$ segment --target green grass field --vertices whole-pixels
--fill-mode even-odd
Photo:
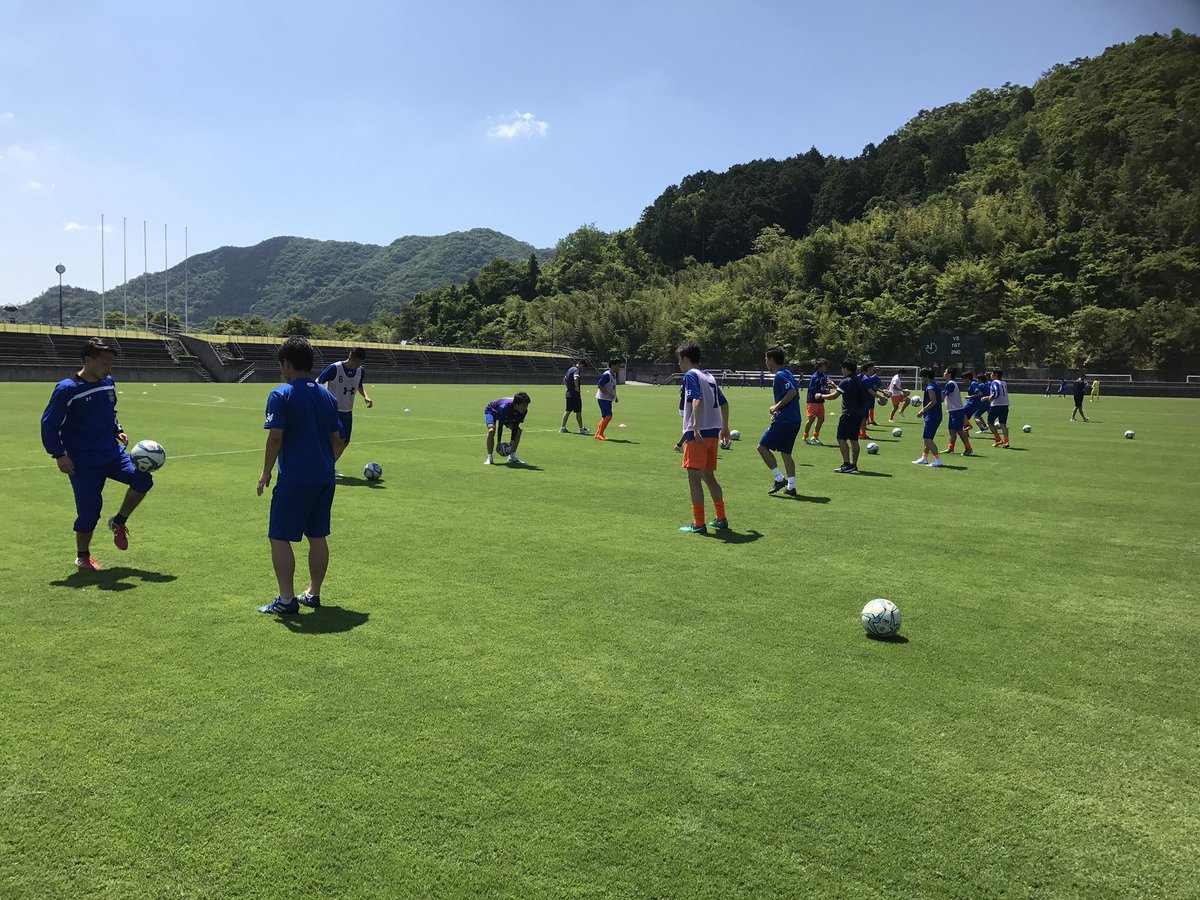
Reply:
[[[6,421],[0,479],[7,529],[0,547],[0,897],[107,897],[1176,897],[1200,895],[1200,620],[1197,616],[1200,401],[1108,399],[1087,406],[1091,424],[1069,424],[1070,400],[1015,396],[1013,451],[990,449],[937,472],[912,466],[921,438],[910,414],[902,440],[876,428],[881,454],[862,463],[882,477],[835,476],[837,449],[796,446],[801,501],[766,495],[771,478],[754,450],[770,395],[755,388],[730,390],[732,422],[745,436],[719,463],[734,535],[680,535],[691,510],[678,454],[674,388],[623,387],[609,444],[558,432],[561,389],[535,386],[521,469],[483,466],[482,406],[511,387],[376,385],[374,410],[359,409],[344,473],[377,459],[386,473],[377,486],[350,476],[337,491],[325,607],[282,621],[255,612],[275,594],[265,535],[269,499],[256,497],[266,385],[120,385],[122,419],[131,437],[161,440],[171,457],[131,525],[131,549],[121,554],[97,531],[98,575],[74,574],[71,490],[41,449],[36,426],[51,386],[0,384]],[[857,613],[875,596],[902,607],[905,643],[866,640]],[[114,513],[124,487],[109,485],[104,516]]]

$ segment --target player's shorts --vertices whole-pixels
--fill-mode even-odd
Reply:
[[[343,442],[347,444],[350,442],[352,430],[352,412],[348,411],[344,412],[339,411],[338,415],[340,420],[339,434]]]
[[[335,488],[334,484],[322,485],[303,484],[299,485],[276,485],[272,494],[269,529],[269,539],[290,542],[299,542],[305,536],[312,538],[323,538],[330,534],[331,510]]]
[[[894,395],[890,397],[893,408],[898,407],[903,399],[904,399],[902,395]]]
[[[793,450],[795,442],[801,427],[800,422],[789,422],[783,423],[776,421],[771,424],[762,436],[759,443],[768,450],[777,451],[790,455]]]
[[[597,399],[597,401],[602,418],[607,418],[612,416],[613,406],[613,401],[601,399]]]
[[[862,422],[861,417],[857,414],[848,415],[844,413],[839,417],[836,432],[836,437],[838,441],[845,440],[850,441],[859,439],[860,426]]]
[[[924,418],[923,434],[923,438],[928,439],[933,439],[940,428],[943,418],[941,415],[932,416],[927,414]]]
[[[823,418],[825,415],[825,406],[823,401],[814,403],[812,402],[806,404],[806,414],[808,418]]]
[[[998,423],[1003,425],[1007,424],[1009,408],[1006,404],[1001,406],[991,406],[988,412],[988,424],[993,425]]]
[[[975,416],[979,409],[979,404],[973,400],[969,400],[965,405],[962,411],[964,417],[964,421],[968,421]]]
[[[962,431],[966,413],[964,408],[963,410],[949,411],[948,416],[948,430],[953,431]]]
[[[574,395],[567,395],[565,410],[568,413],[582,413],[582,396],[578,394]]]
[[[1075,395],[1074,399],[1075,407],[1081,411],[1084,400],[1084,395]]]
[[[105,480],[111,479],[125,484],[138,493],[147,493],[153,486],[153,477],[148,473],[138,471],[128,454],[123,450],[110,461],[99,465],[88,465],[75,462],[75,472],[70,477],[75,500],[77,515],[74,525],[74,531],[86,533],[94,531],[101,515]]]
[[[684,442],[684,446],[682,468],[702,471],[714,471],[717,467],[719,441],[717,437],[702,437]]]

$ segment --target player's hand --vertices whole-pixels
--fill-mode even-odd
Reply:
[[[723,441],[729,442],[731,439],[731,433],[729,427],[723,427],[720,433],[720,436]]]
[[[368,409],[373,407],[373,400],[369,399],[365,399],[365,403]]]
[[[271,472],[267,471],[261,475],[257,485],[257,495],[262,496],[264,489],[270,485],[272,478]]]
[[[119,432],[117,435],[118,440],[124,447],[128,447],[129,441],[127,434],[123,432]]]
[[[69,476],[74,474],[75,468],[73,462],[69,456],[65,454],[56,459],[56,464],[61,472]]]

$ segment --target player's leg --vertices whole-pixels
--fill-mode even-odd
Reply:
[[[272,493],[268,534],[273,569],[277,580],[278,596],[268,604],[258,607],[259,612],[267,614],[295,614],[300,608],[294,589],[295,559],[292,544],[303,539],[304,533],[319,486],[290,486],[277,484]]]
[[[353,425],[353,418],[351,412],[339,412],[340,428],[333,443],[334,457],[335,464],[341,456],[350,442]]]
[[[566,409],[563,415],[561,425],[559,430],[561,434],[567,432],[566,424],[571,413],[571,405],[569,397],[566,403]]]
[[[329,566],[329,550],[327,538],[331,528],[331,509],[335,490],[333,485],[326,485],[324,490],[319,490],[314,499],[306,526],[305,533],[309,543],[308,564],[310,579],[307,589],[297,598],[300,603],[313,608],[320,606],[321,589]]]
[[[90,545],[94,530],[101,515],[105,477],[104,469],[93,467],[77,465],[70,479],[74,495],[77,516],[73,526],[77,547],[76,564],[81,570],[99,571],[99,566],[90,554]]]
[[[107,526],[113,533],[115,546],[122,551],[128,549],[128,530],[125,523],[153,486],[153,477],[148,473],[138,471],[128,454],[122,453],[119,459],[111,465],[106,473],[107,477],[127,485],[127,490],[119,512],[108,520]]]
[[[520,425],[513,425],[511,431],[510,452],[508,456],[509,461],[518,464],[521,462],[517,454],[517,449],[523,435],[523,427]]]
[[[860,441],[856,438],[852,438],[849,442],[851,456],[850,461],[851,471],[857,471],[857,461],[860,455],[861,448]]]
[[[687,467],[688,462],[692,461],[693,449],[698,440],[694,440],[685,442],[684,456],[685,454],[684,464],[687,468],[689,492],[692,509],[692,523],[687,526],[682,526],[679,530],[687,532],[706,532],[703,479],[701,471],[697,468]]]
[[[272,563],[278,586],[278,598],[285,603],[292,601],[295,597],[294,585],[295,561],[292,545],[289,541],[270,539]]]
[[[715,529],[720,530],[728,528],[728,524],[723,495],[723,491],[715,475],[715,469],[702,471],[703,483],[708,487],[709,493],[713,500],[715,511],[714,520],[708,524]]]
[[[821,405],[815,423],[815,425],[812,443],[818,445],[822,445],[819,439],[821,430],[825,419],[823,403]]]
[[[485,414],[485,426],[487,431],[486,444],[487,455],[485,460],[485,464],[492,464],[494,459],[494,452],[496,441],[496,423],[494,419],[490,414]]]
[[[773,486],[768,493],[773,494],[783,489],[787,484],[773,452],[776,442],[776,426],[773,422],[763,434],[757,447],[758,452],[764,463],[771,470],[773,477]]]

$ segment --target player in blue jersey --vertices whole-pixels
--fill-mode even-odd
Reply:
[[[943,419],[943,390],[936,380],[936,374],[934,369],[927,367],[922,369],[919,374],[925,386],[920,414],[924,420],[923,435],[923,450],[921,456],[912,463],[919,465],[928,465],[932,467],[944,466],[936,444],[936,434],[940,427]]]
[[[859,438],[865,440],[868,436],[866,429],[868,424],[875,425],[874,416],[874,406],[882,392],[882,384],[881,379],[876,372],[874,362],[867,361],[862,364],[859,374],[860,379],[868,396],[862,411],[862,420],[860,426]]]
[[[718,458],[719,440],[729,440],[729,413],[727,401],[712,375],[700,368],[701,348],[694,341],[685,341],[677,347],[677,360],[684,377],[683,437],[684,443],[683,468],[687,470],[693,515],[693,523],[680,527],[680,532],[707,533],[707,524],[718,530],[729,528],[724,502],[723,491],[715,476]],[[715,519],[705,525],[704,490],[706,485],[714,502]]]
[[[806,419],[803,429],[803,440],[804,444],[822,445],[819,439],[821,428],[825,418],[825,411],[824,398],[829,388],[829,380],[826,374],[827,361],[823,358],[813,359],[814,372],[809,379],[806,397]],[[815,428],[812,439],[809,438],[809,433],[815,422]]]
[[[944,370],[943,399],[948,421],[949,440],[947,452],[954,454],[957,440],[962,439],[964,446],[963,456],[974,456],[969,437],[969,423],[964,427],[966,416],[966,404],[957,381],[957,369],[951,367]]]
[[[368,409],[373,407],[373,401],[366,390],[366,378],[364,362],[366,358],[366,350],[356,347],[350,351],[346,360],[331,364],[325,368],[317,378],[317,382],[324,385],[337,398],[339,417],[342,427],[334,447],[334,467],[350,441],[353,427],[353,407],[356,396],[361,394]],[[340,473],[335,473],[335,477],[340,477]]]
[[[979,376],[977,383],[977,405],[973,418],[978,429],[977,435],[986,435],[990,433],[985,420],[990,408],[990,384],[992,376],[991,371],[986,371]]]
[[[115,351],[101,339],[92,338],[81,349],[82,366],[75,375],[58,382],[41,419],[41,437],[46,452],[55,459],[59,470],[69,477],[73,490],[77,516],[74,523],[77,568],[83,571],[99,571],[100,567],[90,553],[91,538],[102,511],[102,495],[106,480],[112,479],[128,486],[120,510],[106,522],[118,550],[128,549],[127,520],[153,485],[151,474],[138,471],[125,450],[129,441],[116,415],[117,393],[111,373],[115,360]]]
[[[594,438],[601,441],[608,441],[605,431],[613,416],[613,404],[620,401],[617,395],[617,384],[619,372],[619,363],[614,361],[606,364],[606,369],[597,382],[597,389],[596,398],[601,416]]]
[[[320,593],[329,563],[328,535],[331,529],[331,510],[335,489],[334,444],[341,432],[337,401],[329,391],[319,386],[312,376],[313,349],[305,339],[292,336],[280,348],[277,355],[284,384],[269,392],[263,429],[268,430],[263,467],[256,490],[260,497],[270,484],[277,463],[279,477],[272,492],[268,536],[279,593],[272,602],[258,608],[261,613],[282,615],[298,613],[300,605],[320,607]],[[307,589],[298,597],[294,591],[295,559],[292,545],[306,538],[309,544],[308,562],[310,579]]]
[[[522,462],[516,454],[523,432],[523,424],[530,402],[529,394],[520,392],[509,398],[498,398],[485,406],[485,425],[487,429],[487,454],[485,465],[493,465],[495,446],[502,443],[503,431],[507,426],[511,433],[511,444],[507,459],[512,464],[521,466]]]
[[[842,410],[837,427],[837,442],[843,458],[843,465],[833,471],[838,474],[854,474],[858,472],[857,463],[860,454],[859,431],[863,409],[868,396],[857,370],[857,363],[851,359],[845,359],[842,364],[843,378],[831,391],[820,396],[823,401],[842,396]]]
[[[775,403],[767,409],[771,417],[771,423],[760,439],[758,450],[763,460],[774,476],[773,487],[767,492],[773,494],[783,490],[790,496],[796,496],[796,469],[792,451],[801,426],[801,416],[799,398],[799,386],[795,377],[786,367],[786,353],[781,347],[775,346],[766,351],[765,362],[773,377],[773,388]],[[778,466],[773,451],[779,451],[784,465],[784,472]]]

